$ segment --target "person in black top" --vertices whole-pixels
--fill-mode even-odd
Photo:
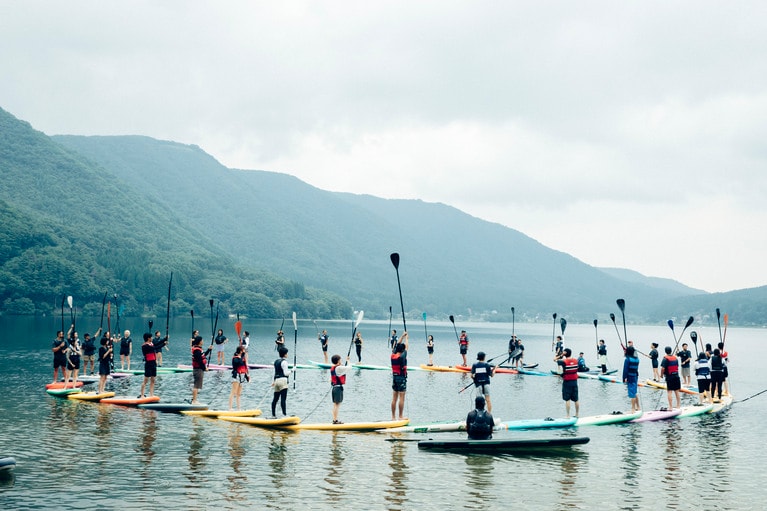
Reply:
[[[491,413],[485,410],[485,399],[482,395],[475,398],[475,409],[468,413],[466,420],[466,429],[470,439],[479,440],[491,439],[494,426],[494,419]]]
[[[494,375],[495,367],[485,362],[485,352],[478,352],[477,357],[477,362],[474,363],[471,368],[471,376],[477,389],[478,393],[484,396],[487,405],[487,409],[490,414],[492,411],[492,406],[490,398],[490,378]]]

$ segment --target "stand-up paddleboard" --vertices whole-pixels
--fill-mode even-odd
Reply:
[[[663,409],[659,410],[652,410],[644,412],[640,417],[632,420],[631,422],[637,423],[642,422],[646,422],[670,419],[676,417],[682,412],[680,408],[667,410]]]
[[[101,403],[118,405],[127,406],[137,406],[141,404],[154,403],[161,401],[159,396],[134,397],[122,396],[116,396],[100,400]]]
[[[310,360],[308,362],[313,365],[319,367],[323,369],[330,369],[333,365],[329,363],[318,362]]]
[[[184,410],[180,412],[185,415],[211,417],[227,416],[234,417],[253,417],[260,416],[263,412],[259,409],[251,409],[249,410]]]
[[[418,442],[419,449],[441,451],[452,451],[470,453],[480,453],[537,452],[569,448],[587,443],[591,440],[587,437],[562,437],[560,438],[538,439],[503,439],[473,440],[469,439],[444,441],[432,440],[423,440]]]
[[[461,367],[465,368],[467,366],[440,366],[436,365],[420,364],[419,367],[424,370],[428,371],[439,372],[452,372],[465,373],[470,370],[470,366],[468,369],[462,369]]]
[[[240,417],[223,415],[218,417],[218,419],[236,423],[245,424],[253,426],[269,428],[274,428],[291,425],[295,425],[300,423],[300,418],[295,416],[290,416],[278,418],[254,417]]]
[[[61,398],[65,398],[69,395],[75,393],[79,393],[83,391],[79,388],[70,388],[65,389],[61,388],[52,388],[45,391],[52,396]]]
[[[523,367],[524,368],[519,368],[517,369],[519,374],[529,375],[540,376],[551,376],[551,374],[540,371],[539,371],[532,369],[525,368]]]
[[[409,419],[403,419],[399,420],[389,421],[367,422],[341,423],[303,423],[292,425],[283,426],[282,429],[293,430],[313,430],[336,431],[373,431],[400,427],[405,426],[409,423]]]
[[[120,371],[116,372],[114,372],[110,373],[109,377],[116,378],[121,378],[133,376],[133,373],[129,373]],[[142,375],[144,374],[143,370],[140,374]]]
[[[59,381],[54,383],[49,383],[45,385],[45,389],[63,389],[65,385],[69,388],[81,388],[84,384],[81,380],[73,384],[71,381],[67,382]]]
[[[82,382],[84,384],[91,384],[99,381],[101,376],[97,375],[81,375],[83,376],[78,376],[78,382]],[[107,380],[111,380],[112,378],[111,374],[107,376]]]
[[[356,369],[381,370],[391,370],[390,366],[379,365],[369,364],[355,363],[351,366]]]
[[[641,410],[636,412],[613,412],[609,414],[605,414],[583,417],[578,418],[576,421],[575,426],[579,427],[593,425],[603,425],[627,422],[638,418],[642,416]]]
[[[647,386],[658,389],[667,390],[666,382],[661,382],[648,379],[644,382]],[[690,394],[697,395],[698,391],[697,387],[690,387],[682,386],[679,392]]]
[[[385,433],[425,433],[446,432],[465,431],[466,427],[466,422],[465,421],[449,421],[418,425],[409,426],[409,425],[377,430],[380,432]],[[494,418],[495,427],[498,429],[506,429],[505,426],[499,418]]]
[[[159,366],[156,370],[157,375],[163,375],[174,374],[184,370],[180,370],[177,368],[169,368],[171,367],[163,368],[159,368]],[[142,367],[142,369],[134,369],[122,371],[125,373],[131,375],[144,375],[145,371]]]
[[[177,413],[187,410],[203,410],[208,409],[208,404],[174,403],[169,403],[155,402],[153,403],[149,403],[139,404],[138,407],[144,409],[162,412]]]
[[[733,397],[728,394],[724,395],[723,393],[721,400],[714,400],[713,404],[713,408],[711,409],[709,413],[718,413],[725,409],[730,407],[733,402]]]
[[[14,469],[16,465],[16,462],[14,458],[10,456],[0,456],[0,472],[10,471]]]
[[[99,401],[105,398],[115,397],[115,392],[78,392],[66,396],[70,399],[86,401]]]
[[[684,406],[681,409],[681,413],[676,418],[682,418],[696,416],[704,414],[710,412],[714,408],[714,404],[694,404],[696,405]]]
[[[232,370],[232,366],[230,365],[209,364],[207,368],[208,371],[221,371]],[[188,364],[178,364],[176,368],[172,371],[188,372],[193,369],[192,365]],[[158,373],[159,371],[162,369],[158,369]]]
[[[511,421],[504,423],[507,429],[512,430],[533,429],[556,428],[561,428],[574,426],[577,420],[574,416],[570,418],[555,418],[535,419]]]

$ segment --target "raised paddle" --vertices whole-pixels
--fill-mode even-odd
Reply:
[[[356,334],[357,329],[364,315],[364,311],[360,310],[356,319],[353,325],[352,335],[349,347],[347,354],[347,359],[344,365],[347,365]]]
[[[728,315],[726,312],[724,315],[724,333],[722,337],[722,348],[724,348],[724,345],[726,341],[726,337],[728,322]]]
[[[555,346],[555,333],[556,325],[557,313],[553,313],[553,321],[552,340],[552,346],[551,348],[553,353]]]
[[[425,339],[428,344],[428,335],[426,321],[427,315],[424,311],[422,314],[422,317],[424,325]]]
[[[293,379],[293,387],[295,391],[296,385],[297,363],[297,317],[296,312],[292,312],[292,319],[294,326],[294,357],[293,372],[294,370]]]
[[[391,334],[392,330],[391,326],[392,320],[392,308],[393,307],[389,306],[389,327],[388,332],[387,345],[391,345]],[[395,346],[390,346],[391,349],[395,348],[393,347]]]
[[[64,305],[66,301],[66,296],[64,296],[63,298],[62,296],[61,307],[61,331],[63,335],[66,333],[64,329]],[[102,318],[103,320],[103,315]]]
[[[67,303],[70,309],[70,316],[72,324],[74,324],[74,320],[73,303],[73,298],[70,294],[70,296],[67,296]]]
[[[116,328],[116,334],[119,334],[121,330],[120,329],[120,308],[118,300],[118,295],[115,293],[113,296],[115,302],[116,308],[117,317]]]
[[[672,332],[675,342],[678,342],[674,331],[674,325],[673,320],[669,319],[667,322],[668,325]]]
[[[687,321],[676,343],[673,353],[676,353],[678,346],[679,343],[683,337],[684,333],[689,326],[691,326],[694,321],[694,320],[693,316],[690,316]]]
[[[234,325],[235,331],[238,337],[238,339],[241,343],[242,322],[241,322],[239,317],[239,313],[237,313],[237,320]]]
[[[718,326],[719,330],[720,342],[723,342],[723,338],[721,324],[720,318],[721,316],[720,310],[721,309],[717,308],[715,310],[717,318]]]
[[[614,325],[616,332],[617,336],[618,336],[620,344],[625,354],[626,349],[621,338],[615,319],[615,315],[612,313],[610,313],[610,318],[612,321]]]
[[[698,335],[696,331],[691,331],[690,336],[691,339],[695,347],[696,359],[698,358],[698,352],[697,345]]]
[[[193,333],[195,329],[194,326],[194,310],[192,309],[191,308],[190,313],[192,321],[192,331]]]
[[[149,333],[152,333],[153,324],[153,320],[149,320],[148,323]]]
[[[565,318],[561,318],[560,321],[560,323],[561,333],[563,337],[564,335],[567,324],[567,322]]]
[[[597,324],[598,326],[598,321],[599,320],[595,319],[593,320],[593,324],[595,328],[595,340],[597,351],[599,350],[599,344],[598,329]]]
[[[392,263],[395,268],[396,273],[400,300],[402,312],[403,326],[403,330],[407,331],[405,314],[401,288],[400,279],[398,269],[399,267],[400,257],[398,253],[391,253],[390,258]]]
[[[622,315],[624,333],[624,337],[626,341],[626,343],[628,343],[628,339],[626,327],[625,312],[625,300],[623,299],[618,299],[617,298],[616,303],[620,310]],[[625,347],[624,350],[625,352]]]
[[[168,288],[167,301],[166,314],[165,343],[165,347],[169,352],[169,322],[170,312],[171,292],[173,272],[171,272],[169,280]],[[119,320],[119,314],[118,316],[118,322]]]
[[[455,323],[454,317],[455,316],[451,315],[449,317],[450,322],[452,323],[457,341],[461,342],[460,341],[457,331]]]
[[[107,332],[111,332],[111,302],[110,300],[107,304]]]
[[[512,336],[516,335],[515,334],[515,307],[511,307],[512,319]]]
[[[107,293],[106,291],[105,293],[102,301],[101,320],[99,330],[102,330],[103,328],[104,312],[106,303]]]

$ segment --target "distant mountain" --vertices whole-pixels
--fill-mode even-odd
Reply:
[[[629,322],[665,320],[679,304],[704,310],[711,295],[691,295],[698,292],[680,284],[639,276],[629,271],[597,269],[512,229],[473,217],[447,205],[323,191],[288,175],[264,171],[227,169],[198,147],[137,136],[113,137],[45,136],[0,109],[0,164],[5,175],[0,187],[0,220],[13,228],[6,231],[8,261],[0,261],[0,307],[7,312],[54,306],[58,296],[73,289],[88,296],[93,309],[100,305],[102,289],[117,289],[137,313],[163,310],[169,272],[174,271],[174,308],[182,313],[185,307],[205,308],[208,297],[215,297],[225,312],[238,312],[256,317],[278,317],[297,309],[305,317],[350,317],[352,309],[365,309],[367,318],[386,318],[390,307],[399,310],[396,276],[388,256],[395,251],[402,257],[399,268],[406,311],[416,319],[424,311],[437,320],[450,314],[476,319],[511,320],[510,307],[514,306],[518,320],[549,320],[553,312],[572,321],[590,321],[597,316],[616,311],[615,298],[626,298]]]
[[[649,277],[633,270],[618,268],[598,268],[602,271],[615,278],[629,282],[637,283],[679,294],[680,296],[691,295],[707,294],[707,291],[692,288],[672,279],[653,277]]]
[[[683,292],[615,278],[568,255],[550,249],[516,230],[472,217],[452,207],[415,200],[387,200],[370,196],[328,192],[314,188],[291,176],[270,172],[226,169],[198,147],[140,137],[95,137],[55,136],[56,141],[86,156],[114,174],[115,178],[142,192],[149,201],[163,205],[199,230],[208,234],[216,245],[241,263],[346,296],[356,308],[364,308],[370,317],[381,317],[398,300],[395,276],[388,254],[395,251],[401,254],[400,272],[406,308],[413,313],[470,315],[482,311],[498,310],[497,319],[510,319],[510,305],[530,319],[556,311],[563,315],[591,320],[594,314],[614,309],[615,297],[622,296],[635,302],[637,315],[658,301],[684,295]]]

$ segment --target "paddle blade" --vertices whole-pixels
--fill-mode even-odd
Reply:
[[[557,313],[553,313],[553,320],[556,320],[557,318]]]
[[[212,310],[214,304],[214,300],[212,299],[210,299],[209,302],[211,309]]]
[[[673,333],[674,329],[674,325],[673,320],[669,319],[667,322],[667,323],[669,327],[672,331]]]
[[[241,337],[242,326],[242,322],[238,320],[239,321],[236,321],[234,326],[237,334],[238,338]]]
[[[427,315],[424,311],[422,314],[423,321],[425,322],[427,318]]]
[[[720,315],[721,317],[720,311],[719,307],[718,309],[717,307],[715,310],[718,322],[720,319]]]
[[[153,320],[149,320],[148,323],[149,330],[151,330],[153,326]]]
[[[560,320],[560,324],[561,330],[563,336],[567,325],[567,322],[565,318],[561,318]]]
[[[625,311],[625,300],[623,299],[617,299],[616,302],[617,305],[622,312]]]
[[[293,312],[292,315],[292,319],[294,326],[294,330],[297,331],[297,316],[296,312]]]
[[[692,316],[690,316],[687,321],[685,325],[685,329],[692,325],[692,324],[694,321],[694,317]]]
[[[511,307],[511,311],[513,315],[515,312],[515,307]]]
[[[690,336],[691,339],[694,344],[696,344],[697,343],[698,335],[696,331],[691,331]]]
[[[390,256],[391,261],[396,270],[397,268],[398,270],[400,259],[400,257],[398,253],[392,253]]]
[[[194,310],[190,310],[190,314],[193,319],[194,317]]]
[[[70,309],[73,307],[73,297],[71,296],[67,296],[66,300],[67,300],[68,305]]]
[[[454,316],[452,315],[449,316],[449,321],[455,326]]]
[[[594,319],[593,322],[595,328],[597,328],[598,322],[598,320],[596,319]]]
[[[364,315],[364,311],[362,310],[360,310],[358,316],[354,325],[355,330],[356,329],[362,320]]]
[[[611,312],[609,316],[613,323],[615,323],[615,315],[612,313]]]

